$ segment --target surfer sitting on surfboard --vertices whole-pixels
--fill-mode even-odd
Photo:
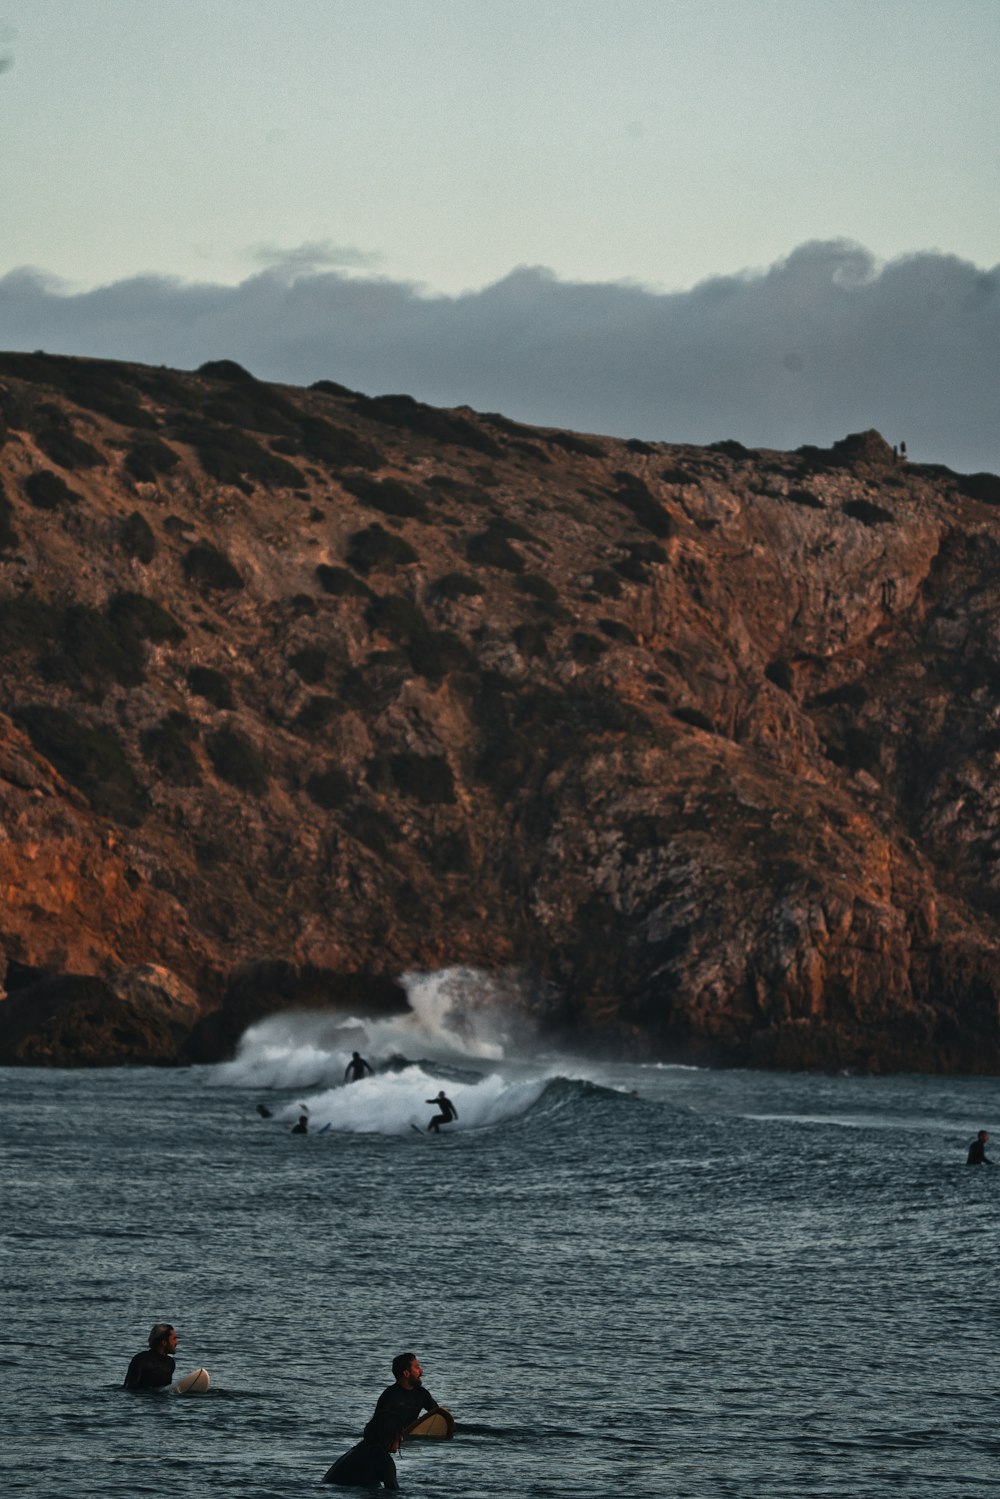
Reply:
[[[422,1368],[414,1352],[403,1352],[393,1359],[392,1367],[395,1383],[385,1389],[378,1399],[372,1418],[365,1427],[362,1441],[336,1461],[324,1476],[322,1482],[344,1486],[376,1486],[381,1483],[388,1489],[398,1489],[396,1470],[391,1454],[399,1449],[405,1431],[424,1410],[438,1410],[437,1403],[421,1383]]]
[[[425,1102],[438,1106],[440,1112],[429,1121],[427,1128],[432,1132],[438,1132],[442,1124],[446,1124],[458,1119],[458,1112],[455,1106],[446,1096],[442,1089],[435,1098]]]
[[[172,1325],[160,1322],[154,1325],[148,1337],[148,1349],[137,1353],[130,1362],[123,1384],[126,1389],[160,1388],[171,1385],[176,1361],[171,1355],[176,1351],[178,1340],[176,1332]]]

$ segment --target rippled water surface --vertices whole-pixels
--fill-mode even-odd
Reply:
[[[385,1071],[347,1088],[337,1085],[351,1046],[321,1032],[309,1038],[257,1034],[232,1066],[184,1071],[4,1072],[3,1363],[3,1492],[45,1495],[245,1499],[313,1494],[327,1465],[358,1438],[398,1350],[417,1350],[428,1386],[460,1422],[454,1442],[411,1444],[399,1462],[401,1488],[412,1496],[721,1496],[962,1499],[997,1491],[998,1348],[994,1286],[1000,1171],[964,1167],[966,1142],[1000,1112],[990,1080],[825,1078],[503,1059],[498,1047],[471,1044],[406,1066],[398,1037],[363,1036],[367,1052]],[[119,1388],[127,1363],[157,1319],[174,1321],[181,1337],[177,1374],[204,1363],[214,1378],[205,1397],[129,1396]],[[440,1086],[459,1105],[460,1123],[440,1139],[413,1131]],[[310,1134],[290,1135],[302,1102],[310,1109]],[[275,1115],[263,1122],[253,1107],[265,1098]]]

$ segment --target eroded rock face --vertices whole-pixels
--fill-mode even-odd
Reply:
[[[879,433],[852,434],[829,450],[751,452],[732,442],[701,449],[538,430],[469,411],[440,412],[396,396],[372,400],[325,381],[308,391],[264,385],[224,360],[195,374],[44,356],[0,355],[0,945],[10,974],[0,1010],[0,1061],[208,1060],[228,1053],[242,1029],[273,1009],[317,1007],[387,1013],[404,1003],[396,976],[461,963],[531,975],[525,1001],[538,1023],[602,1051],[779,1066],[1000,1070],[1000,970],[1000,669],[1000,479],[901,463]]]

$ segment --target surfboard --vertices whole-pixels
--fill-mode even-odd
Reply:
[[[210,1383],[210,1377],[208,1371],[203,1367],[199,1367],[175,1383],[172,1387],[173,1392],[177,1394],[194,1394],[203,1393],[208,1390]]]
[[[455,1431],[455,1421],[450,1411],[442,1407],[434,1411],[425,1414],[408,1428],[405,1434],[409,1438],[452,1439]]]
[[[419,1133],[423,1133],[424,1132],[421,1127],[411,1122],[410,1128]]]

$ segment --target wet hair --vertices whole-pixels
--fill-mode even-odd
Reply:
[[[416,1356],[414,1352],[404,1352],[399,1354],[393,1359],[391,1367],[393,1376],[397,1381],[401,1376],[412,1364],[415,1360]]]
[[[171,1324],[163,1323],[158,1323],[153,1326],[148,1338],[148,1345],[150,1349],[154,1349],[175,1330]]]

